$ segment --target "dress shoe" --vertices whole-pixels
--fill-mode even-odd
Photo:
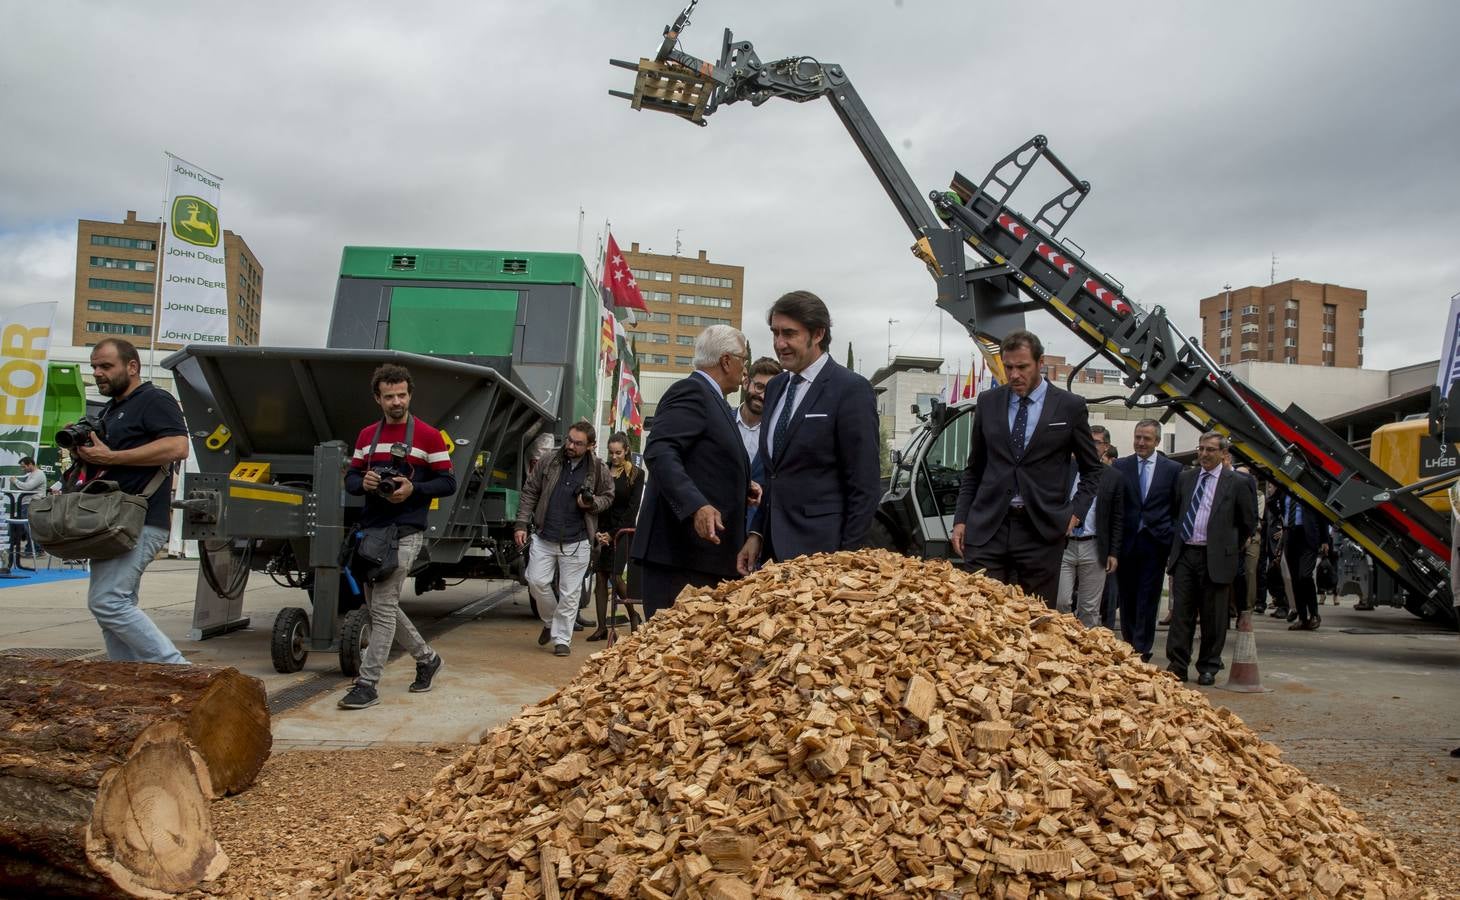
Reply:
[[[1294,621],[1288,625],[1288,630],[1293,631],[1302,630],[1307,628],[1307,623],[1302,621]]]
[[[1315,617],[1302,625],[1303,630],[1317,630],[1321,625],[1321,617]]]
[[[1211,686],[1215,684],[1215,675],[1212,673],[1201,673],[1198,678],[1197,683],[1201,686]]]
[[[1299,619],[1299,613],[1296,611],[1290,611],[1287,616],[1287,622],[1293,622]]]
[[[551,633],[549,628],[543,627],[538,637],[537,642],[539,646],[545,646],[551,638]]]
[[[607,637],[607,631],[599,629],[595,631],[585,639],[590,642],[604,641]]]
[[[1270,615],[1274,618],[1285,619],[1289,616],[1289,612],[1288,608],[1282,607],[1275,607]]]

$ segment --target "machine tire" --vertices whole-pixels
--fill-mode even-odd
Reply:
[[[307,662],[310,630],[308,614],[301,607],[286,607],[277,614],[273,625],[271,643],[271,654],[274,667],[277,672],[288,674],[300,671]]]
[[[883,549],[897,553],[905,553],[904,549],[891,529],[886,523],[879,519],[874,519],[869,526],[865,541],[867,547],[871,549]]]
[[[358,675],[365,650],[369,642],[370,622],[367,609],[362,607],[352,610],[345,615],[341,621],[339,658],[341,673],[352,678]]]

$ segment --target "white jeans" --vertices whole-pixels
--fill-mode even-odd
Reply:
[[[533,535],[526,572],[526,580],[539,615],[545,626],[550,628],[552,644],[570,645],[579,606],[583,582],[591,557],[591,541],[586,539],[578,542],[562,543],[543,540],[539,535]],[[557,596],[561,601],[554,597],[553,584],[555,572],[557,577]]]
[[[1062,558],[1058,599],[1058,611],[1071,612],[1072,599],[1076,600],[1075,614],[1079,621],[1089,629],[1100,623],[1100,609],[1106,577],[1105,560],[1099,557],[1096,540],[1079,541],[1071,539],[1066,542]]]

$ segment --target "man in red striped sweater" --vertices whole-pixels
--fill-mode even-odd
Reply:
[[[400,609],[399,597],[404,582],[423,547],[428,511],[433,498],[451,496],[456,490],[449,448],[441,431],[409,414],[413,380],[406,367],[385,363],[372,374],[372,389],[383,414],[382,421],[365,427],[358,436],[345,483],[346,492],[366,498],[359,524],[360,529],[394,525],[398,536],[398,566],[380,581],[363,585],[371,622],[370,636],[356,682],[338,705],[345,709],[361,709],[378,703],[377,685],[393,643],[397,641],[416,661],[416,678],[409,688],[412,693],[429,691],[442,662]],[[393,447],[405,453],[392,474]]]

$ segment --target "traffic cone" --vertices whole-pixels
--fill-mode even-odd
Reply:
[[[1236,641],[1232,663],[1226,683],[1221,686],[1224,690],[1247,693],[1264,693],[1272,690],[1262,686],[1258,666],[1256,644],[1251,618],[1252,614],[1250,610],[1244,610],[1238,617]]]

